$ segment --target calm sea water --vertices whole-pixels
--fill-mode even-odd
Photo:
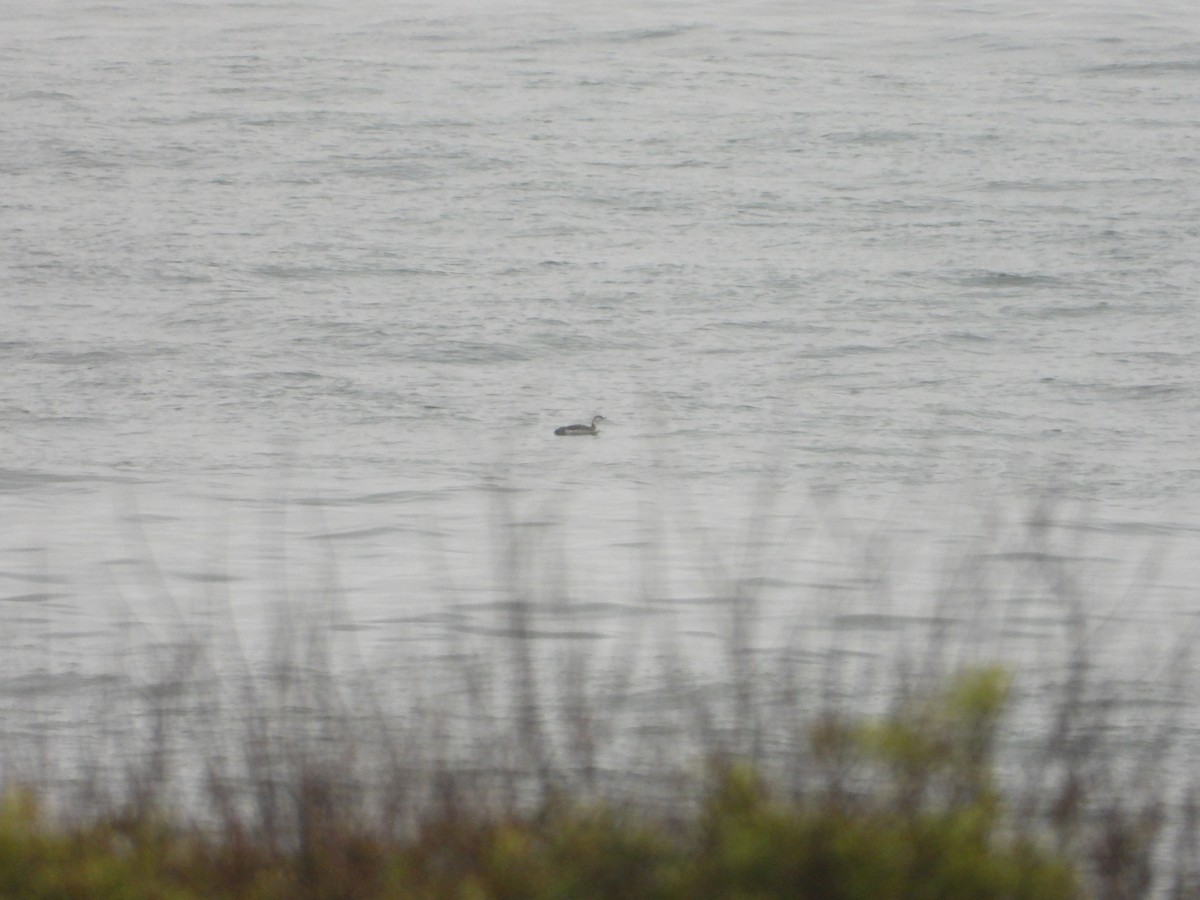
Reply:
[[[247,615],[335,592],[370,653],[436,655],[446,635],[491,633],[498,601],[513,594],[585,604],[546,623],[545,640],[595,641],[623,633],[639,604],[665,602],[700,650],[715,633],[702,602],[752,578],[768,601],[764,620],[821,622],[830,639],[891,648],[903,623],[947,602],[947,559],[972,546],[1006,569],[985,582],[1000,595],[1037,553],[1065,562],[1097,622],[1120,616],[1121,665],[1191,627],[1200,505],[1200,32],[1191,3],[878,2],[426,3],[8,2],[0,19],[0,606],[10,631],[9,680],[52,697],[163,638],[171,619],[228,610]],[[988,636],[1035,659],[1058,636],[1062,612],[1040,608]],[[1043,497],[1063,526],[1035,547],[1023,522]],[[602,413],[609,421],[597,439],[559,440],[552,429]],[[895,590],[860,591],[882,569]],[[1140,684],[1160,677],[1149,663],[1128,676]]]

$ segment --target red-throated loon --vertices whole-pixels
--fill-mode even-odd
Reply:
[[[590,426],[581,424],[574,424],[557,428],[554,433],[559,436],[592,435],[598,435],[597,422],[606,420],[600,415],[593,416],[593,418]]]

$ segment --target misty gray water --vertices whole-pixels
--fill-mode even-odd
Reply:
[[[0,10],[0,616],[6,625],[7,731],[55,735],[90,726],[70,698],[139,655],[172,640],[174,623],[232,619],[250,644],[280,609],[337,595],[339,626],[377,666],[441,657],[446,640],[503,633],[512,592],[556,606],[533,636],[596,646],[667,615],[694,659],[721,637],[708,602],[753,583],[762,601],[764,645],[804,628],[883,656],[905,643],[908,627],[984,588],[1027,604],[970,640],[1031,666],[1055,656],[1067,616],[1028,561],[1051,559],[1068,574],[1116,669],[1144,695],[1159,690],[1169,642],[1194,629],[1200,438],[1200,29],[1190,3],[709,3],[68,2],[8,1]],[[555,439],[552,429],[603,413],[600,438]],[[963,553],[983,554],[994,568],[967,585],[951,571]],[[1060,524],[1038,542],[1024,524],[1040,508]]]

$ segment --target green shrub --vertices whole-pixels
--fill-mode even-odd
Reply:
[[[794,898],[820,900],[959,900],[1061,900],[1082,896],[1080,876],[1070,861],[1049,851],[1032,836],[1014,833],[993,774],[994,739],[1009,690],[1005,672],[991,669],[965,673],[942,691],[913,699],[880,721],[858,722],[826,718],[812,728],[807,753],[837,781],[805,797],[784,797],[754,767],[735,761],[716,765],[698,807],[680,797],[678,821],[668,822],[559,797],[532,816],[495,816],[467,805],[428,823],[409,841],[371,832],[349,816],[332,816],[288,849],[275,835],[251,836],[231,825],[224,834],[204,835],[149,813],[71,827],[48,825],[31,792],[10,791],[0,804],[0,897],[142,900],[407,897],[416,900],[674,900]]]
[[[681,882],[680,897],[898,898],[1067,898],[1081,895],[1080,881],[1071,863],[1042,849],[1030,839],[1010,833],[993,776],[994,737],[1009,691],[1008,675],[997,668],[966,672],[943,692],[906,703],[895,715],[877,722],[856,723],[825,719],[811,731],[811,751],[820,762],[840,772],[859,771],[859,790],[850,793],[844,783],[807,802],[781,802],[752,768],[737,764],[721,767],[699,823],[694,860]]]

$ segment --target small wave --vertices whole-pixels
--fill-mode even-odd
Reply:
[[[1158,350],[1149,350],[1147,351],[1131,351],[1118,354],[1119,358],[1135,358],[1170,365],[1194,365],[1197,360],[1197,353],[1181,353]]]
[[[76,485],[81,490],[86,486],[92,484],[144,484],[144,479],[126,476],[93,474],[89,475],[72,475],[29,470],[8,470],[0,469],[0,492],[12,492],[49,486]],[[76,417],[57,417],[41,420],[46,423],[53,424],[68,423],[75,424],[80,422],[91,423],[104,421],[99,419]]]
[[[1116,391],[1117,395],[1129,399],[1155,399],[1163,397],[1168,397],[1181,394],[1188,390],[1184,385],[1163,383],[1147,383],[1149,384],[1133,385],[1121,388]]]
[[[589,602],[570,602],[548,609],[539,607],[539,613],[544,615],[548,613],[560,618],[591,619],[624,618],[635,616],[662,614],[665,610],[611,601],[593,601]]]
[[[888,631],[897,630],[915,625],[942,624],[953,624],[959,620],[952,617],[924,616],[911,616],[877,613],[848,613],[833,616],[831,623],[834,628],[841,630],[883,630]]]
[[[491,637],[546,640],[550,639],[559,640],[601,640],[609,636],[600,632],[590,631],[495,627],[472,625],[459,625],[451,630],[463,633]]]
[[[952,281],[966,287],[1004,288],[1013,287],[1031,287],[1058,286],[1063,283],[1058,277],[1050,275],[1008,272],[1004,271],[976,271],[952,277]]]
[[[25,582],[36,584],[47,584],[66,585],[70,584],[71,579],[65,576],[51,575],[39,572],[31,573],[24,573],[0,571],[0,578]]]
[[[713,330],[720,330],[728,328],[754,330],[762,330],[780,333],[801,333],[810,330],[808,326],[789,321],[777,319],[755,319],[751,320],[726,320],[703,326],[698,330],[706,331]]]
[[[424,502],[438,496],[437,492],[423,491],[409,491],[399,490],[374,493],[350,497],[344,501],[349,505],[390,505],[396,503]]]
[[[304,370],[286,370],[282,371],[253,373],[249,377],[254,380],[261,380],[279,378],[305,380],[312,380],[325,379],[329,377],[320,373]]]
[[[999,179],[988,181],[982,184],[981,189],[987,191],[1018,191],[1041,192],[1057,192],[1086,189],[1094,183],[1077,179],[1065,180],[1011,180]]]
[[[1,689],[5,695],[12,697],[26,697],[50,695],[73,694],[82,691],[129,683],[129,678],[123,675],[109,674],[85,674],[71,671],[55,672],[43,672],[24,673],[6,678]]]
[[[1172,60],[1129,62],[1113,63],[1083,68],[1083,72],[1092,74],[1141,75],[1154,75],[1166,73],[1195,73],[1200,74],[1200,59],[1178,59]]]
[[[1068,402],[1083,404],[1092,404],[1096,399],[1116,401],[1150,401],[1169,400],[1176,397],[1190,395],[1190,389],[1186,384],[1167,382],[1150,382],[1138,384],[1123,385],[1101,382],[1060,381],[1057,386],[1069,393]]]
[[[381,494],[370,494],[357,497],[349,497],[317,495],[291,497],[289,502],[297,506],[308,507],[339,507],[347,504],[368,503],[382,503],[393,497],[396,502],[415,503],[433,501],[444,496],[443,492],[437,491],[398,491]]]
[[[66,365],[79,365],[84,366],[105,363],[118,359],[125,354],[111,350],[93,350],[77,351],[57,350],[36,354],[32,357],[34,361],[53,364]]]
[[[487,364],[506,362],[524,361],[531,358],[529,352],[513,344],[473,341],[449,341],[430,347],[428,352],[412,354],[412,358],[424,361],[432,361],[448,363]]]
[[[333,532],[323,532],[307,536],[311,540],[341,541],[350,540],[355,540],[397,533],[401,530],[394,526],[378,526],[365,528]]]
[[[185,581],[200,584],[225,584],[243,580],[242,577],[223,572],[209,571],[205,572],[177,572],[171,573],[176,577]]]
[[[53,90],[36,89],[15,94],[7,98],[10,102],[35,101],[40,103],[48,101],[74,104],[78,101],[75,96],[71,94]]]
[[[677,37],[694,30],[694,26],[672,26],[668,27],[625,30],[603,33],[602,39],[615,43],[633,43],[667,39]]]
[[[823,349],[815,349],[806,353],[806,356],[813,359],[834,358],[855,354],[888,352],[894,350],[894,346],[884,345],[847,344]]]
[[[40,603],[52,600],[69,597],[69,594],[56,592],[34,592],[21,594],[4,596],[0,596],[0,602],[5,603]]]
[[[897,130],[865,130],[861,131],[841,132],[832,132],[824,135],[825,138],[836,143],[873,145],[897,143],[909,141],[919,137],[915,133]]]
[[[255,267],[251,270],[253,274],[265,277],[285,279],[310,279],[328,276],[333,271],[328,267],[296,265],[292,266],[270,264]]]
[[[1106,300],[1097,303],[1082,305],[1068,305],[1058,304],[1040,309],[1036,313],[1036,317],[1044,319],[1071,318],[1082,318],[1110,311],[1113,307]]]

